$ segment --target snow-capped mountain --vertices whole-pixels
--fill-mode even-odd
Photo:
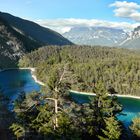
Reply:
[[[127,39],[123,41],[120,45],[122,47],[136,49],[140,49],[140,26],[138,26],[138,27],[133,30],[135,31],[133,31],[128,35]]]
[[[63,36],[65,37],[76,44],[85,45],[94,45],[111,46],[117,46],[121,43],[128,38],[128,34],[121,29],[118,29],[106,27],[76,27],[72,28],[69,32],[64,33]]]

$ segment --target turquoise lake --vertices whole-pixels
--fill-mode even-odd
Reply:
[[[30,70],[20,70],[15,69],[11,70],[8,70],[0,72],[0,88],[4,94],[10,98],[12,100],[14,100],[17,96],[20,93],[24,91],[24,92],[28,93],[34,91],[39,91],[40,89],[40,85],[37,84],[32,77],[31,72]]]
[[[39,91],[40,89],[40,85],[36,83],[32,77],[31,72],[30,70],[19,70],[15,69],[13,70],[8,70],[1,72],[0,73],[0,87],[3,93],[7,96],[12,100],[14,100],[17,96],[20,93],[24,91],[24,92],[28,93],[34,91]],[[119,120],[123,121],[126,126],[130,125],[131,121],[134,117],[138,116],[138,115],[140,111],[140,99],[136,99],[124,97],[119,97],[119,100],[121,104],[122,104],[124,109],[123,110],[123,115],[118,116]],[[71,93],[72,98],[76,101],[80,103],[84,103],[89,102],[89,100],[90,96],[86,95],[77,94],[73,93]]]
[[[119,120],[123,121],[123,122],[127,128],[131,123],[131,121],[133,118],[138,116],[140,112],[140,99],[137,99],[125,97],[118,97],[119,102],[123,105],[123,110],[122,114],[124,115],[119,115],[117,116]],[[95,97],[93,96],[92,96],[80,94],[75,93],[71,92],[71,95],[74,100],[79,103],[87,103],[89,102],[91,97]]]

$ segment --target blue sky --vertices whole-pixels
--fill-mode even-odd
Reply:
[[[113,16],[113,8],[109,8],[109,4],[116,2],[113,0],[0,0],[0,10],[5,12],[9,12],[10,13],[21,17],[25,17],[33,19],[45,19],[64,18],[77,18],[92,19],[94,18],[110,20],[125,20],[123,19],[117,18]],[[132,1],[138,3],[138,0],[134,0]],[[130,2],[128,1],[133,2],[129,0],[126,1]]]
[[[56,23],[54,29],[58,28],[62,25],[62,21],[65,22],[69,22],[68,18],[69,19],[73,20],[77,19],[77,22],[83,20],[81,19],[86,20],[90,22],[90,20],[95,19],[101,21],[111,22],[120,23],[118,22],[124,23],[124,22],[132,25],[136,24],[135,25],[139,24],[140,20],[140,4],[139,0],[129,0],[125,1],[121,0],[117,1],[113,0],[0,0],[0,11],[10,13],[16,16],[17,16],[29,19],[37,22],[44,26],[48,25],[49,28],[51,24],[55,24],[52,22],[59,22],[57,26]],[[61,23],[60,24],[60,19],[61,19]]]

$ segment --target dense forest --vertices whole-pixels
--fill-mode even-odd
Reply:
[[[95,47],[85,46],[67,46],[63,47],[53,46],[45,47],[26,55],[20,60],[19,65],[21,67],[36,67],[37,69],[36,73],[38,78],[44,82],[46,82],[50,75],[53,70],[61,68],[66,62],[69,66],[69,72],[67,72],[67,79],[65,79],[71,83],[71,89],[79,91],[96,92],[96,88],[99,89],[107,89],[112,87],[120,94],[140,95],[140,60],[139,51],[130,50],[118,48],[99,47],[99,46]]]
[[[0,132],[3,132],[3,135],[0,135],[0,138],[6,136],[10,139],[25,140],[35,139],[33,140],[91,140],[95,139],[100,140],[124,140],[126,139],[135,140],[140,138],[140,119],[138,118],[133,119],[129,128],[126,128],[122,122],[118,120],[117,115],[122,114],[123,107],[119,102],[115,94],[115,93],[126,94],[139,95],[140,65],[139,58],[140,60],[139,52],[124,49],[86,46],[65,46],[63,47],[53,46],[41,48],[24,56],[19,62],[19,67],[36,67],[36,73],[39,79],[45,83],[40,92],[35,92],[28,94],[23,92],[18,95],[16,100],[12,104],[12,110],[8,110],[9,101],[1,92],[0,97],[0,108],[1,110],[0,115],[1,121]],[[90,99],[89,103],[79,104],[73,100],[69,93],[70,88],[79,91],[95,92],[96,96]],[[110,93],[110,98],[108,95]]]
[[[37,140],[91,140],[95,139],[100,140],[121,140],[128,139],[132,140],[140,137],[139,132],[139,118],[135,118],[132,123],[130,127],[132,133],[131,137],[122,122],[117,119],[117,115],[121,114],[123,107],[118,101],[118,99],[114,94],[113,96],[114,90],[106,90],[102,88],[102,92],[100,94],[101,89],[96,89],[97,94],[94,98],[90,98],[90,102],[83,104],[78,104],[74,102],[69,93],[69,89],[71,89],[71,81],[66,80],[70,71],[71,75],[74,72],[69,70],[69,64],[65,63],[62,67],[57,68],[51,72],[47,81],[46,86],[42,88],[40,92],[35,92],[28,94],[23,92],[19,94],[17,98],[13,103],[13,108],[12,113],[5,109],[4,115],[0,114],[1,119],[3,124],[9,119],[8,126],[2,125],[0,130],[4,129],[3,127],[9,131],[8,136],[11,136],[10,140],[11,139],[24,140],[22,139],[28,140],[32,139]],[[0,102],[2,109],[7,106],[6,102]],[[1,93],[1,100],[8,100],[3,98],[5,96]],[[111,97],[108,96],[108,93],[112,93]],[[79,79],[75,79],[75,81]]]
[[[105,140],[107,139],[112,140],[116,140],[128,138],[127,133],[123,133],[124,129],[125,131],[123,124],[117,119],[116,115],[122,112],[122,105],[118,101],[117,97],[113,95],[110,98],[105,92],[97,94],[93,99],[91,98],[89,103],[83,104],[78,104],[73,101],[69,94],[70,84],[69,82],[66,82],[67,74],[65,71],[68,70],[68,65],[65,65],[64,67],[58,70],[52,72],[46,84],[48,87],[42,87],[41,92],[35,92],[28,94],[22,93],[18,95],[17,99],[13,103],[13,108],[12,112],[7,110],[4,111],[3,114],[4,115],[0,114],[1,119],[1,123],[5,123],[9,126],[1,125],[0,131],[9,130],[8,136],[12,139],[23,140],[23,139],[28,140],[32,139],[37,140],[90,140],[94,139]],[[7,107],[7,102],[0,102],[1,109],[4,109],[4,107]],[[4,101],[8,100],[1,93],[0,99]],[[135,126],[130,126],[135,129]],[[9,132],[12,131],[14,135]],[[9,121],[7,124],[7,119]]]

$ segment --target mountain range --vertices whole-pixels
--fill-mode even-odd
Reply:
[[[90,45],[94,46],[95,45],[115,47],[122,47],[127,48],[140,49],[140,27],[135,28],[132,32],[127,32],[121,29],[117,29],[108,27],[75,27],[70,30],[70,31],[63,34],[64,38],[65,37],[76,44],[83,45]]]
[[[125,40],[119,45],[125,48],[136,49],[140,49],[140,26],[139,26],[133,30],[129,35],[126,40]]]
[[[62,35],[48,28],[43,27],[34,22],[17,17],[7,13],[0,12],[0,69],[4,68],[15,67],[16,67],[19,59],[21,57],[25,54],[37,49],[43,46],[48,45],[71,45],[75,44],[86,45],[90,45],[95,46],[93,45],[120,47],[135,49],[140,49],[140,26],[136,28],[130,33],[124,31],[124,30],[120,29],[116,29],[108,27],[75,27],[70,30],[70,31],[63,34]]]
[[[0,12],[0,68],[13,67],[15,67],[17,64],[18,59],[26,53],[30,52],[36,49],[45,45],[70,45],[74,44],[72,43],[67,39],[63,37],[63,36],[56,32],[47,28],[45,28],[33,22],[17,17],[11,15],[7,13],[4,13]]]
[[[48,28],[43,27],[39,25],[34,22],[20,18],[7,13],[4,13],[0,12],[0,17],[4,19],[16,30],[32,39],[37,41],[46,45],[71,45],[72,43],[68,40],[58,33]]]

